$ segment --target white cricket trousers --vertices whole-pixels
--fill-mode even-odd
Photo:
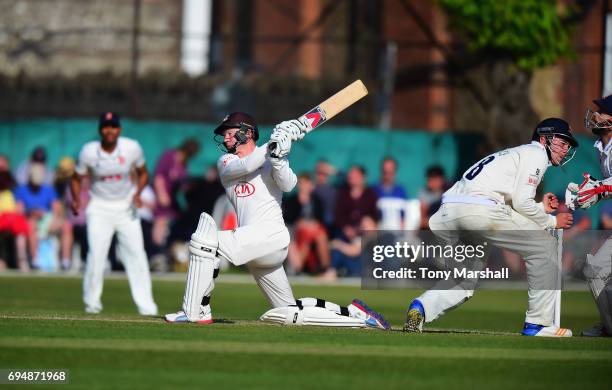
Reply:
[[[557,276],[560,271],[557,260],[557,240],[534,222],[523,216],[507,205],[485,205],[458,203],[446,203],[430,218],[429,225],[434,234],[444,238],[445,231],[462,230],[475,231],[483,242],[518,253],[526,263],[528,287],[528,308],[525,321],[546,326],[552,325],[554,320],[555,294]],[[426,322],[432,322],[448,311],[460,305],[473,295],[475,291],[458,287],[447,290],[428,290],[418,298],[424,306]]]
[[[153,299],[150,271],[144,247],[141,225],[135,210],[128,201],[109,201],[92,198],[86,209],[87,233],[89,248],[83,283],[83,298],[86,308],[95,312],[102,310],[101,296],[103,289],[103,275],[113,234],[117,232],[117,249],[126,271],[133,299],[141,315],[157,315],[157,307]]]
[[[218,236],[219,240],[219,247],[218,251],[220,255],[236,266],[245,265],[253,276],[256,282],[272,306],[276,308],[295,304],[295,299],[283,266],[284,261],[287,255],[290,236],[284,223],[274,222],[266,222],[261,224],[243,226],[233,230],[220,231]]]

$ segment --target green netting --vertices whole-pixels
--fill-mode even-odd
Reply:
[[[450,172],[456,172],[459,154],[455,137],[449,134],[435,135],[424,132],[403,132],[395,131],[385,132],[367,128],[327,126],[310,134],[302,141],[294,144],[290,160],[296,172],[312,171],[318,159],[325,159],[342,170],[352,164],[360,164],[366,168],[370,182],[378,180],[380,160],[388,154],[399,160],[399,180],[414,196],[424,181],[423,176],[426,167],[432,164],[441,164]],[[0,153],[8,155],[14,166],[26,159],[35,146],[44,145],[47,149],[51,167],[64,156],[76,157],[83,143],[98,138],[95,120],[75,120],[43,120],[0,122]],[[123,135],[137,139],[145,149],[148,169],[153,169],[157,159],[165,149],[178,146],[186,137],[197,137],[203,145],[203,151],[190,163],[189,170],[193,175],[203,173],[208,166],[215,163],[220,154],[212,139],[213,124],[123,120]],[[260,143],[269,137],[270,128],[262,126]]]
[[[424,170],[433,163],[444,167],[449,177],[454,177],[478,159],[477,147],[482,138],[474,135],[456,134],[434,134],[423,131],[383,131],[372,128],[326,126],[311,133],[300,142],[294,144],[290,160],[295,172],[312,171],[317,160],[325,159],[342,170],[353,164],[360,164],[366,168],[370,183],[378,181],[380,161],[386,155],[393,156],[399,163],[398,181],[405,186],[410,195],[415,196],[424,183]],[[47,148],[50,165],[54,166],[64,156],[76,157],[80,148],[85,142],[97,138],[96,121],[78,119],[54,120],[25,120],[0,122],[0,153],[8,155],[14,167],[28,157],[32,149],[39,144]],[[202,151],[189,165],[190,174],[202,174],[210,165],[215,163],[220,154],[212,139],[213,124],[123,120],[123,135],[137,139],[144,148],[148,167],[151,171],[160,154],[168,148],[177,147],[186,137],[197,137],[203,145]],[[545,190],[563,194],[567,181],[580,181],[582,172],[592,172],[596,177],[599,173],[597,155],[592,147],[593,139],[579,135],[580,144],[574,160],[562,168],[550,168],[546,175]],[[260,143],[269,136],[271,126],[262,126]],[[596,217],[597,209],[590,211],[591,217]]]

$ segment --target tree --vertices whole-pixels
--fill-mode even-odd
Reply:
[[[575,57],[571,42],[571,36],[575,23],[592,2],[582,1],[563,7],[555,0],[438,0],[439,6],[446,14],[450,28],[460,38],[460,45],[452,50],[448,58],[450,76],[470,93],[464,108],[460,109],[458,121],[463,121],[464,126],[485,127],[490,148],[497,148],[516,143],[516,139],[524,139],[526,130],[533,127],[538,118],[529,103],[528,88],[534,70],[554,64],[561,59]]]

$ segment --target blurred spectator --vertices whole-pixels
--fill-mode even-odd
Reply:
[[[218,197],[226,193],[220,181],[216,165],[213,164],[207,169],[203,178],[195,178],[189,185],[185,192],[185,197],[188,204],[190,204],[193,209],[199,209],[200,213],[204,211],[211,214]],[[199,219],[199,212],[197,215],[193,212],[193,221],[197,223]]]
[[[370,188],[366,187],[366,172],[364,168],[360,166],[354,165],[348,170],[346,185],[338,191],[335,208],[335,214],[334,223],[341,233],[351,239],[354,237],[364,216],[368,216],[375,221],[378,221],[379,213],[376,205],[378,200],[375,191]]]
[[[599,223],[600,225],[600,229],[605,230],[611,230],[612,228],[612,201],[608,201],[606,202],[602,202],[602,206],[600,212],[600,219]]]
[[[381,164],[381,181],[373,187],[378,197],[377,206],[381,214],[381,219],[379,223],[379,228],[386,230],[399,230],[403,228],[403,223],[404,213],[407,196],[406,192],[403,186],[396,184],[396,175],[398,166],[397,161],[390,157],[385,157]]]
[[[220,230],[232,230],[238,227],[238,218],[236,212],[227,195],[224,193],[218,197],[214,205],[212,216]],[[220,269],[224,270],[230,267],[230,263],[225,258],[221,258]]]
[[[323,208],[321,200],[314,193],[314,183],[312,177],[306,173],[302,173],[298,176],[297,193],[286,198],[282,203],[284,220],[288,224],[293,237],[288,247],[288,258],[292,273],[299,273],[305,269],[309,272],[314,273],[327,270],[330,264],[330,256],[327,232],[323,223]]]
[[[426,173],[426,183],[424,188],[419,191],[418,197],[421,203],[421,229],[428,229],[428,224],[429,218],[440,208],[442,194],[446,191],[447,187],[446,178],[444,170],[441,166],[434,165],[427,168]]]
[[[198,224],[199,216],[203,211],[211,214],[220,230],[231,230],[237,227],[237,217],[233,207],[227,197],[219,179],[216,165],[211,165],[206,171],[203,177],[190,178],[184,187],[185,209],[181,212],[172,229],[169,239],[169,262],[175,272],[186,272],[189,258],[187,244],[193,231],[193,227]],[[223,270],[229,268],[229,262],[222,258],[219,267]]]
[[[332,265],[331,272],[325,273],[325,278],[332,281],[335,275],[353,277],[357,277],[361,275],[362,264],[361,259],[362,237],[364,232],[377,230],[377,225],[373,218],[369,216],[364,216],[361,220],[358,232],[349,240],[335,239],[330,243],[332,250],[331,258]]]
[[[366,187],[366,173],[364,168],[360,166],[354,165],[347,171],[347,185],[339,190],[336,201],[335,214],[335,225],[338,230],[335,236],[337,240],[332,241],[332,249],[337,250],[332,255],[332,267],[337,270],[336,265],[346,270],[347,275],[352,275],[360,269],[354,264],[360,261],[355,261],[354,256],[360,257],[353,252],[359,239],[359,228],[365,223],[370,228],[376,228],[376,222],[379,216],[377,206],[377,197],[375,191]],[[364,223],[364,217],[368,218]]]
[[[335,207],[337,191],[330,179],[330,177],[337,175],[337,170],[325,160],[319,160],[315,167],[315,185],[314,194],[321,200],[323,209],[323,221],[329,232],[334,223]]]
[[[46,238],[51,234],[60,233],[63,223],[62,208],[57,195],[54,189],[51,185],[44,183],[46,170],[44,165],[39,163],[32,163],[30,166],[29,179],[27,184],[18,186],[15,192],[19,210],[23,210],[28,219],[30,225],[29,240],[30,255],[32,260],[32,266],[36,268],[39,262],[39,239]],[[44,252],[46,257],[49,252]]]
[[[216,166],[210,166],[203,176],[190,178],[184,186],[185,209],[180,212],[179,216],[171,230],[170,242],[177,241],[181,241],[185,242],[189,240],[194,228],[198,224],[200,213],[205,212],[212,215],[215,203],[220,196],[224,195],[225,191],[219,180]]]
[[[89,176],[84,176],[81,180],[80,198],[78,214],[71,212],[67,212],[66,219],[62,231],[62,262],[61,266],[65,270],[69,269],[78,270],[80,264],[85,264],[89,246],[87,239],[86,217],[85,212],[90,199],[90,195],[89,191],[91,185]],[[72,202],[72,197],[70,189],[68,187],[65,191],[64,203],[65,209],[70,209]],[[78,244],[79,250],[80,263],[76,262],[72,256],[73,249],[75,241]]]
[[[46,149],[42,146],[37,146],[32,152],[29,160],[22,162],[17,168],[15,174],[15,178],[18,185],[26,185],[29,179],[30,168],[31,164],[42,165],[44,169],[43,172],[43,179],[41,184],[49,185],[53,183],[53,173],[47,169],[47,154]]]
[[[213,212],[212,216],[220,230],[232,230],[238,226],[237,215],[234,208],[226,194],[222,194],[217,200],[213,208]]]
[[[69,192],[69,185],[72,175],[74,174],[75,162],[71,157],[64,157],[59,162],[54,174],[53,186],[60,199],[60,201],[63,207],[63,214],[67,217],[70,214],[65,211],[70,209],[70,203],[66,203],[66,198]],[[68,269],[71,264],[73,241],[72,225],[67,218],[65,218],[62,228],[60,249],[61,267],[64,270]]]
[[[9,172],[10,174],[10,162],[7,156],[0,154],[0,172]],[[14,183],[14,179],[12,175],[10,176]]]
[[[54,174],[53,185],[55,190],[58,195],[63,200],[65,199],[66,195],[69,191],[69,186],[71,178],[74,173],[75,166],[75,162],[73,158],[69,157],[63,157],[59,162]]]
[[[155,194],[151,186],[147,185],[143,190],[140,197],[142,202],[141,206],[137,210],[138,214],[140,218],[143,235],[144,245],[145,251],[150,262],[153,256],[159,252],[159,248],[154,243],[152,237],[152,232],[154,220],[154,211],[156,203],[156,199]]]
[[[15,199],[11,190],[14,184],[14,180],[8,168],[0,167],[0,238],[2,246],[5,250],[5,254],[0,253],[0,271],[6,268],[6,261],[12,252],[14,241],[16,250],[16,263],[18,269],[24,272],[29,270],[27,259],[27,237],[30,229],[27,220],[23,214],[19,213]]]
[[[179,148],[165,151],[160,158],[155,169],[153,184],[157,201],[156,207],[154,211],[155,218],[154,222],[152,235],[154,243],[159,246],[163,246],[166,242],[167,237],[169,233],[169,224],[178,217],[179,208],[177,200],[177,194],[181,185],[187,176],[187,162],[199,152],[199,144],[197,140],[193,139],[186,139]]]

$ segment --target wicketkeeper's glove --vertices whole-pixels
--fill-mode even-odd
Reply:
[[[566,192],[566,204],[570,209],[574,210],[576,206],[586,209],[603,199],[608,198],[612,195],[612,186],[602,182],[601,180],[594,179],[589,173],[583,173],[584,181],[579,185],[575,183],[569,183]],[[568,198],[570,202],[568,205]]]

